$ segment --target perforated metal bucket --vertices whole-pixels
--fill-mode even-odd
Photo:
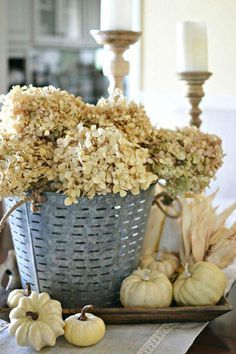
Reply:
[[[122,279],[131,273],[137,266],[148,215],[153,199],[154,188],[152,187],[136,196],[129,194],[124,198],[114,194],[103,196],[97,196],[91,200],[81,197],[78,204],[67,207],[64,204],[64,196],[56,193],[45,193],[48,201],[40,207],[40,211],[36,213],[31,212],[29,203],[22,205],[10,216],[9,222],[14,244],[23,287],[28,281],[36,291],[46,291],[54,298],[62,302],[63,307],[73,307],[91,303],[97,306],[111,306],[117,303],[119,296],[119,290]],[[17,201],[13,197],[5,201],[8,209]]]

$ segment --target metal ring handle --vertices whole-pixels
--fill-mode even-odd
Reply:
[[[154,197],[153,205],[154,204],[156,204],[163,213],[167,216],[173,219],[176,219],[180,217],[182,213],[182,204],[180,200],[176,197],[172,197],[171,195],[164,191],[159,193]],[[164,206],[172,206],[174,213],[170,213],[165,210]],[[172,204],[175,201],[177,204],[177,208],[174,208]]]

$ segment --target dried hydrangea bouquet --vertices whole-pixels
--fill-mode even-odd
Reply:
[[[106,301],[105,305],[113,305],[117,296],[121,280],[133,270],[137,264],[146,223],[153,196],[154,184],[161,181],[172,197],[183,195],[187,192],[199,192],[207,186],[222,163],[221,139],[213,135],[209,135],[192,128],[178,129],[174,131],[163,129],[156,129],[151,123],[142,106],[126,100],[119,91],[107,99],[101,99],[96,106],[87,104],[78,97],[52,87],[37,88],[16,86],[6,95],[2,97],[2,103],[0,133],[1,138],[0,151],[0,198],[8,198],[8,206],[15,210],[10,219],[11,228],[23,285],[27,282],[40,291],[45,290],[68,306],[75,306],[78,301],[87,303],[91,301],[96,305],[100,305],[99,301]],[[30,200],[35,207],[30,211]],[[34,209],[37,204],[41,204],[39,210]],[[70,291],[70,298],[66,294],[66,289]],[[105,278],[108,284],[104,291]]]

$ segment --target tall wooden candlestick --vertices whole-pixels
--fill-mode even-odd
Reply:
[[[108,90],[111,95],[117,87],[123,91],[124,91],[123,81],[125,76],[129,74],[129,62],[124,59],[123,55],[126,50],[140,38],[141,32],[130,31],[124,30],[113,30],[105,31],[97,30],[93,30],[90,32],[98,44],[102,45],[110,51],[111,55],[110,59],[103,67],[104,76],[108,76],[110,83]]]
[[[186,97],[187,97],[190,103],[191,107],[189,113],[191,117],[190,124],[199,128],[201,124],[202,120],[201,122],[200,116],[202,112],[200,108],[199,109],[199,105],[204,95],[203,86],[204,82],[213,74],[209,72],[179,72],[178,76],[180,80],[186,81],[187,89]]]

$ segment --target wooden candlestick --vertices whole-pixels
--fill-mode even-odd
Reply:
[[[186,97],[187,97],[190,103],[191,107],[189,113],[191,117],[190,124],[199,128],[201,124],[202,120],[201,122],[200,116],[202,112],[200,108],[199,109],[199,105],[204,95],[203,86],[204,82],[213,74],[209,72],[182,72],[177,74],[180,80],[186,81],[187,89]]]
[[[116,30],[108,31],[92,30],[90,32],[98,44],[102,45],[106,48],[111,52],[111,56],[109,62],[104,65],[103,68],[104,75],[109,78],[110,84],[108,90],[110,94],[114,93],[115,89],[118,88],[124,91],[123,81],[125,76],[129,74],[129,62],[124,59],[123,55],[126,50],[140,38],[141,32],[128,31],[124,30]]]

